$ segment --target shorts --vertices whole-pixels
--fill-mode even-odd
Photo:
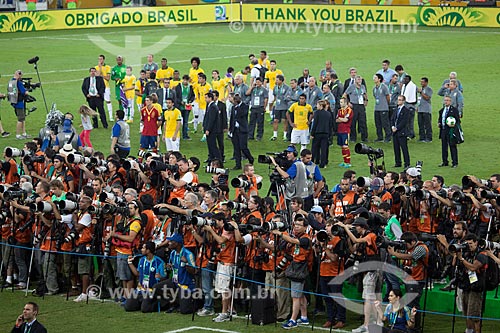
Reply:
[[[78,258],[77,271],[79,275],[91,274],[90,273],[91,259],[93,258],[85,256],[81,256],[79,257]]]
[[[362,298],[366,300],[376,300],[377,298],[376,289],[378,281],[378,274],[375,272],[367,272],[363,278],[363,287]]]
[[[482,299],[482,292],[468,291],[463,291],[462,299],[463,315],[470,317],[481,317]]]
[[[235,267],[230,265],[224,265],[223,263],[219,262],[218,261],[217,270],[217,271],[215,279],[215,289],[218,293],[222,293],[230,291],[231,283],[231,281]]]
[[[291,143],[294,144],[298,144],[305,145],[309,144],[309,129],[301,130],[293,129],[291,135]]]
[[[103,96],[105,101],[108,102],[110,102],[111,95],[110,91],[110,87],[106,87],[105,89],[104,96]]]
[[[274,99],[273,89],[268,89],[268,104],[270,104],[274,101],[275,97]]]
[[[349,142],[349,133],[337,133],[337,145],[340,146],[348,146]]]
[[[145,149],[156,148],[157,136],[147,136],[141,135],[140,142],[140,148]]]
[[[172,139],[173,138],[165,138],[166,150],[169,151],[179,151],[180,149],[180,139],[178,136],[174,142]]]
[[[15,108],[15,112],[17,119],[18,122],[22,122],[25,121],[26,115],[25,109],[24,108],[20,109],[19,108]]]
[[[300,282],[290,281],[291,295],[292,298],[301,298],[303,295],[304,286],[305,282]]]
[[[133,279],[132,273],[129,267],[128,262],[128,254],[125,254],[117,253],[117,261],[116,276],[119,280],[124,281],[129,281]]]
[[[274,110],[273,113],[273,120],[277,120],[279,123],[283,118],[286,122],[286,112],[287,114],[288,110]]]

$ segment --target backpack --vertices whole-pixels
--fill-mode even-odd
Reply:
[[[261,78],[262,82],[265,82],[265,77],[266,73],[268,70],[267,68],[262,65],[260,65],[259,72],[259,77]]]
[[[499,272],[500,270],[497,263],[483,252],[483,254],[487,256],[488,260],[487,265],[487,267],[484,273],[485,280],[484,284],[486,292],[487,291],[491,291],[496,289],[499,284],[500,280]]]

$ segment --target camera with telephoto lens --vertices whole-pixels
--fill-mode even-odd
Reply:
[[[47,230],[42,229],[42,231],[33,238],[33,245],[36,246],[41,243],[43,239],[44,239],[47,232]]]
[[[433,242],[438,240],[436,235],[433,235],[425,233],[420,233],[422,234],[417,234],[417,237],[419,241],[426,242]]]
[[[416,185],[410,185],[412,186],[404,185],[399,185],[395,187],[395,190],[401,195],[410,196],[410,195],[415,193],[416,191],[420,189],[420,187]]]
[[[72,212],[78,209],[78,203],[74,201],[68,200],[61,200],[57,201],[54,201],[54,202],[60,211],[68,212]]]
[[[172,211],[169,209],[165,207],[154,207],[153,210],[154,214],[158,216],[164,216],[172,214]]]
[[[238,228],[242,234],[246,234],[255,232],[262,233],[264,232],[262,226],[260,226],[252,224],[240,224],[239,223]],[[228,226],[232,227],[231,225]],[[234,231],[234,228],[233,229]]]
[[[17,148],[12,147],[9,147],[5,148],[5,156],[9,158],[18,157],[22,157],[33,154],[31,150],[25,149],[22,150]]]
[[[163,163],[163,162],[156,159],[152,159],[154,160],[151,160],[150,165],[151,170],[155,173],[158,173],[164,171],[169,171],[172,173],[178,173],[178,165],[172,165]]]
[[[227,169],[222,168],[218,168],[209,166],[206,166],[205,172],[207,173],[214,174],[225,175],[229,175],[230,170],[226,168]]]
[[[96,177],[103,176],[101,175],[105,174],[108,170],[107,166],[97,166],[92,169],[92,174]]]
[[[40,156],[36,155],[25,155],[22,160],[23,164],[25,164],[29,172],[34,171],[34,163],[44,163],[45,161],[45,156],[41,155]]]
[[[480,192],[481,198],[483,198],[489,200],[496,200],[497,205],[500,205],[500,194],[495,190],[481,190]]]
[[[488,180],[478,178],[474,176],[470,176],[466,175],[462,177],[462,187],[465,188],[472,188],[476,187],[476,183],[470,178],[474,178],[476,182],[481,184],[483,186],[490,188],[492,188],[492,183]]]
[[[419,189],[415,191],[415,198],[420,201],[424,201],[430,199],[431,196],[429,191],[423,189]]]
[[[15,200],[20,201],[22,202],[26,200],[29,195],[26,191],[23,190],[16,187],[10,187],[9,189],[3,192],[3,199],[6,201],[10,201]]]
[[[479,239],[478,241],[478,245],[480,248],[495,251],[500,250],[500,243],[496,242],[488,241],[483,239]]]
[[[406,243],[403,241],[396,241],[398,240],[393,241],[383,236],[379,236],[376,238],[376,242],[377,248],[383,248],[392,247],[397,250],[406,250]]]
[[[124,160],[122,164],[123,168],[127,171],[131,170],[133,167],[134,169],[138,166],[140,170],[144,171],[146,169],[146,165],[137,161],[137,160],[130,158],[125,160]]]
[[[358,177],[356,181],[356,183],[358,187],[367,188],[371,186],[372,180],[371,178],[367,177]]]
[[[64,242],[67,243],[71,242],[77,239],[78,239],[79,235],[77,231],[75,230],[71,230],[69,234],[64,238]]]
[[[328,234],[326,230],[319,230],[316,235],[316,240],[317,238],[318,242],[322,243],[330,241],[330,236]]]
[[[275,222],[269,221],[271,222],[267,222],[263,223],[262,227],[263,231],[267,233],[272,231],[274,230],[285,231],[287,228],[286,224],[283,222]]]
[[[41,201],[37,203],[30,205],[30,208],[34,208],[35,209],[34,212],[51,213],[53,210],[52,204],[51,206],[50,203],[46,201]]]
[[[200,227],[207,226],[213,226],[215,225],[215,221],[213,220],[211,220],[197,216],[193,216],[190,220],[187,221],[187,224]]]
[[[284,271],[288,263],[288,262],[292,262],[293,258],[292,255],[288,254],[284,254],[284,256],[277,266],[276,265],[275,272],[278,274]]]
[[[129,209],[127,204],[121,203],[117,206],[109,204],[105,204],[102,208],[102,210],[103,214],[120,215],[123,217],[129,217]]]
[[[242,203],[240,203],[233,201],[228,201],[227,203],[227,207],[231,210],[235,210],[239,212],[244,210],[247,209],[247,205]]]
[[[454,203],[459,204],[463,204],[471,201],[471,199],[467,196],[466,196],[464,192],[460,191],[454,191],[451,198]]]
[[[231,181],[231,186],[233,186],[235,188],[242,188],[246,191],[250,188],[252,184],[251,183],[247,178],[247,177],[243,175],[236,178],[233,178]]]
[[[332,205],[334,193],[332,193],[327,190],[322,190],[318,199],[315,199],[314,203],[315,205],[324,206],[322,207]]]
[[[369,146],[362,143],[357,143],[355,146],[355,151],[357,154],[368,155],[373,157],[376,159],[380,158],[384,156],[384,151],[380,148],[374,148]]]
[[[466,243],[464,244],[454,243],[449,245],[448,250],[451,253],[455,253],[463,251],[468,249],[468,245]]]
[[[90,163],[90,158],[88,157],[84,157],[83,155],[77,154],[69,154],[67,157],[67,159],[68,163],[73,164],[86,164]]]
[[[106,161],[101,159],[97,157],[90,157],[90,162],[86,164],[86,167],[90,170],[96,167],[102,167],[102,166],[106,167],[107,165]]]
[[[89,206],[87,210],[89,214],[97,216],[102,216],[104,214],[103,211],[102,207],[98,206]]]

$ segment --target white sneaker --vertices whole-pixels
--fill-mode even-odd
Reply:
[[[352,330],[352,333],[359,333],[368,332],[368,330],[366,326],[362,325],[361,326],[357,328]]]
[[[230,320],[230,315],[227,313],[220,313],[217,317],[213,318],[213,322],[218,322],[216,323],[228,321]]]
[[[204,308],[200,310],[197,313],[198,316],[212,316],[214,315],[214,311],[213,310],[209,310]]]
[[[84,293],[80,294],[77,298],[72,301],[76,302],[85,302],[87,300],[88,296],[87,294],[82,294]]]

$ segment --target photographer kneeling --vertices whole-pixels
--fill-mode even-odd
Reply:
[[[419,241],[414,233],[410,232],[406,232],[402,234],[401,239],[406,244],[406,253],[396,252],[393,247],[389,246],[387,249],[389,254],[397,258],[404,260],[403,265],[405,271],[411,275],[411,278],[406,280],[415,280],[410,283],[406,283],[406,289],[407,293],[415,293],[416,295],[412,301],[408,305],[411,307],[420,308],[420,299],[426,283],[427,273],[427,268],[429,260],[429,250],[425,244]],[[414,323],[414,330],[410,331],[420,332],[420,311],[416,315],[416,319]]]
[[[130,256],[128,260],[128,264],[134,276],[138,276],[138,284],[136,289],[125,302],[124,307],[126,311],[136,311],[140,310],[144,313],[150,312],[154,312],[158,302],[158,300],[152,296],[153,287],[158,283],[160,279],[166,277],[164,261],[158,257],[154,255],[156,246],[154,242],[149,241],[144,244],[141,249],[142,256],[136,268],[134,265],[134,257]]]

